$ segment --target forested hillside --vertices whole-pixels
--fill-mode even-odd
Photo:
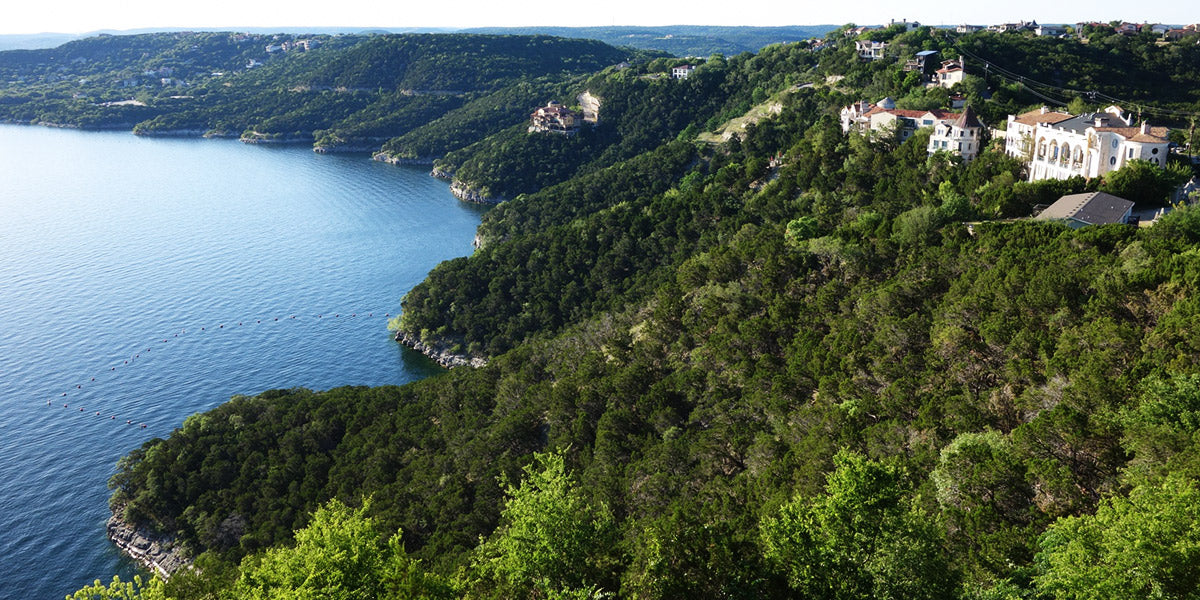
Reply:
[[[1188,165],[1149,175],[1139,167],[1100,181],[1022,183],[1024,166],[993,148],[968,164],[946,153],[927,154],[928,129],[906,140],[841,133],[836,111],[854,99],[888,94],[905,103],[933,102],[946,93],[916,86],[902,70],[905,55],[948,38],[894,32],[896,61],[858,62],[852,39],[836,31],[823,51],[794,43],[731,58],[713,57],[685,83],[648,77],[656,67],[600,71],[566,94],[588,89],[613,102],[611,127],[536,148],[570,167],[560,176],[503,179],[514,199],[488,212],[480,229],[481,250],[437,267],[404,301],[401,331],[489,361],[401,387],[271,391],[191,417],[167,439],[152,440],[119,464],[111,503],[126,519],[173,533],[196,555],[200,570],[140,586],[141,598],[425,597],[532,598],[1189,598],[1200,590],[1200,328],[1200,210],[1181,207],[1147,228],[1112,225],[1078,229],[1016,217],[1064,193],[1149,187],[1188,172]],[[779,109],[721,144],[696,143],[693,136],[766,101]],[[468,152],[497,159],[542,141],[514,128],[477,140]],[[992,101],[1031,108],[1037,99],[1012,88]],[[103,597],[121,586],[97,586],[78,597]],[[993,43],[1016,49],[1027,43],[1015,35]]]
[[[374,150],[390,139],[424,125],[477,99],[515,84],[541,78],[563,82],[633,57],[633,53],[590,40],[567,40],[545,36],[424,35],[335,36],[257,35],[230,33],[167,33],[130,36],[101,36],[72,42],[50,50],[0,52],[0,121],[132,130],[144,134],[241,136],[248,141],[315,143],[322,149]],[[489,116],[507,125],[529,114],[525,103]],[[477,137],[498,129],[468,130]],[[439,148],[439,155],[457,146]]]

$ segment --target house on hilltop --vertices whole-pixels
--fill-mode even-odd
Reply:
[[[978,154],[982,141],[984,126],[969,106],[961,113],[944,110],[913,110],[897,109],[892,98],[885,98],[873,105],[863,100],[844,108],[840,113],[843,132],[858,131],[865,135],[897,131],[901,140],[906,140],[918,130],[926,127],[933,128],[927,148],[929,153],[944,150],[961,156],[968,162]]]
[[[1165,164],[1169,147],[1167,136],[1169,129],[1165,127],[1152,127],[1147,121],[1135,126],[1130,118],[1117,106],[1110,106],[1104,112],[1083,114],[1077,116],[1041,109],[1017,116],[1009,116],[1005,140],[1005,151],[1010,155],[1027,161],[1029,165],[1029,181],[1048,179],[1065,179],[1075,176],[1094,178],[1120,168],[1132,160],[1145,160],[1160,166]]]
[[[942,61],[941,66],[934,74],[934,83],[941,87],[948,89],[954,85],[963,81],[965,76],[965,63],[963,57],[959,56],[957,60],[950,60]]]
[[[885,42],[880,42],[869,40],[857,40],[855,43],[857,52],[859,57],[869,60],[876,60],[884,58],[886,49],[889,44]]]
[[[913,58],[906,61],[903,70],[907,72],[915,71],[921,73],[924,79],[933,79],[938,64],[934,61],[934,57],[938,54],[938,50],[924,50],[916,53]]]
[[[672,68],[671,77],[674,79],[685,80],[695,71],[696,67],[689,64],[678,66]]]
[[[1046,220],[1059,221],[1074,229],[1089,225],[1110,224],[1129,224],[1134,202],[1103,192],[1093,192],[1063,196],[1036,216],[1035,220]]]
[[[929,142],[928,149],[930,153],[941,150],[947,151],[960,156],[967,162],[973,160],[978,154],[982,145],[982,137],[985,127],[971,107],[967,106],[962,113],[957,115],[953,118],[946,118],[939,121],[935,124]]]
[[[582,116],[557,102],[549,101],[546,106],[537,108],[531,115],[528,132],[548,132],[571,136],[578,133],[582,120]]]

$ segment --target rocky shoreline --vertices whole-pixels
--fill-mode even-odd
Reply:
[[[157,533],[143,527],[136,527],[122,520],[119,509],[109,519],[106,526],[107,536],[121,551],[147,569],[166,579],[182,568],[190,568],[193,564],[185,555],[182,547],[173,537]]]
[[[398,165],[432,166],[437,157],[402,158],[396,157],[386,152],[381,151],[373,154],[372,159],[376,161],[383,162],[389,164]]]
[[[447,369],[463,366],[480,367],[486,366],[487,362],[484,358],[468,356],[451,352],[445,343],[426,344],[417,337],[402,331],[396,331],[395,340],[423,354]]]
[[[488,205],[494,205],[503,202],[503,198],[487,196],[481,192],[472,188],[467,184],[459,180],[455,180],[451,182],[450,190],[453,195],[461,200],[474,203]]]

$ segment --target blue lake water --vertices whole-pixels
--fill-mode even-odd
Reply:
[[[95,579],[134,573],[105,538],[107,482],[119,457],[150,439],[165,436],[188,415],[214,407],[234,396],[275,388],[399,384],[441,372],[437,366],[391,340],[384,315],[398,312],[402,296],[441,260],[468,254],[482,208],[457,201],[445,185],[420,170],[383,165],[360,155],[317,155],[306,149],[257,147],[226,140],[144,139],[125,133],[100,133],[0,125],[0,574],[0,599],[59,599]]]

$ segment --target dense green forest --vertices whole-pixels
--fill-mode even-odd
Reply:
[[[937,43],[945,53],[982,38],[993,59],[1041,44],[1019,35],[949,38],[942,32],[879,30],[894,42],[895,60],[860,62],[851,38],[835,31],[821,50],[790,43],[732,57],[710,57],[692,81],[658,77],[671,61],[601,69],[560,89],[563,102],[586,88],[606,100],[598,128],[570,139],[499,129],[446,156],[459,174],[477,168],[481,185],[503,185],[512,198],[484,215],[478,252],[440,265],[405,298],[400,330],[489,360],[401,387],[278,390],[232,400],[128,454],[112,480],[112,507],[128,520],[177,535],[199,568],[162,581],[96,583],[76,598],[678,598],[1190,598],[1200,586],[1200,209],[1181,206],[1148,228],[1113,225],[1079,228],[1018,218],[1065,193],[1102,189],[1158,204],[1191,166],[1150,169],[1137,163],[1100,181],[1023,182],[1023,165],[994,148],[971,162],[927,150],[927,130],[905,140],[842,134],[836,111],[853,100],[890,95],[907,104],[945,101],[945,93],[917,86],[902,69],[905,56]],[[1033,108],[1037,96],[981,77],[964,89],[986,111]],[[487,173],[470,160],[529,152],[553,157],[565,172],[543,176],[538,162],[526,173]],[[779,109],[721,144],[696,143],[695,135],[767,101]],[[1186,53],[1155,45],[1163,76],[1200,88]],[[1163,104],[1200,114],[1200,104],[1178,91]],[[1132,93],[1097,79],[1088,82],[1110,96]]]

